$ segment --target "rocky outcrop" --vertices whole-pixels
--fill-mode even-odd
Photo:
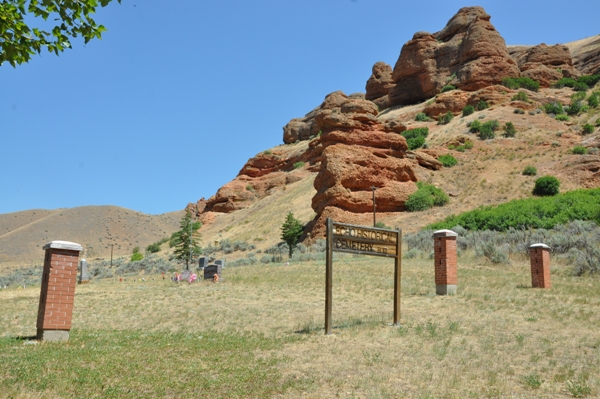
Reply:
[[[585,75],[589,75],[600,74],[600,34],[592,37],[576,41],[568,44],[572,54],[575,68]]]
[[[543,43],[534,47],[521,46],[517,46],[509,48],[509,53],[517,63],[524,77],[528,77],[539,82],[541,87],[550,87],[550,85],[563,77],[576,77],[580,76],[580,72],[574,67],[572,58],[568,47],[564,45],[547,46]]]
[[[365,99],[372,101],[382,97],[387,96],[389,91],[394,85],[392,78],[392,69],[390,65],[380,61],[374,64],[372,68],[372,74],[366,84],[366,90]]]
[[[349,97],[341,91],[338,91],[328,94],[322,104],[317,107],[305,115],[304,118],[293,118],[283,129],[283,141],[287,144],[293,143],[299,140],[308,140],[310,137],[318,134],[319,130],[314,120],[316,114],[323,110],[329,110],[340,107],[343,102],[347,101]],[[354,97],[359,97],[363,94],[355,94]]]
[[[501,82],[503,78],[520,76],[520,72],[514,59],[510,57],[503,39],[490,22],[490,16],[480,7],[464,7],[456,14],[441,31],[434,34],[423,32],[417,32],[410,41],[403,46],[400,56],[394,67],[392,77],[395,84],[388,94],[391,105],[413,104],[435,96],[447,83],[466,91],[472,91]]]
[[[318,235],[324,224],[323,215],[337,215],[336,220],[342,222],[356,222],[356,217],[351,215],[373,211],[373,188],[375,188],[377,210],[381,212],[399,212],[404,210],[404,205],[409,195],[415,191],[417,178],[414,170],[419,164],[417,157],[406,158],[407,145],[406,140],[394,130],[402,130],[399,124],[382,124],[377,118],[378,111],[371,101],[349,99],[338,108],[320,111],[315,117],[315,121],[322,132],[318,145],[320,152],[320,168],[313,184],[317,192],[312,201],[312,206],[317,214],[316,219],[307,227],[313,236]]]

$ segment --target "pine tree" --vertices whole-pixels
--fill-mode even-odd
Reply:
[[[282,233],[281,238],[283,240],[287,243],[289,250],[289,257],[291,258],[296,245],[301,235],[302,235],[303,227],[300,221],[294,217],[293,213],[290,211],[287,215],[286,219],[284,223],[281,228]]]
[[[173,234],[173,240],[175,249],[174,252],[175,258],[184,262],[186,266],[186,270],[189,270],[190,253],[192,256],[201,254],[202,251],[198,243],[199,236],[198,231],[202,225],[199,221],[195,222],[192,219],[191,213],[186,210],[186,212],[180,223],[181,230]]]

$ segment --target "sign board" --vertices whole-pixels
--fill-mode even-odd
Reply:
[[[394,230],[372,227],[338,223],[328,217],[327,221],[326,260],[326,281],[325,334],[331,334],[332,322],[332,265],[333,261],[332,252],[339,252],[395,258],[394,295],[393,325],[399,325],[400,313],[401,259],[401,229]]]

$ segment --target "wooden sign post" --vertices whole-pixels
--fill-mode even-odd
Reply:
[[[332,255],[333,251],[357,254],[390,257],[395,259],[393,325],[399,325],[400,313],[401,269],[401,229],[393,230],[337,223],[328,217],[326,236],[326,280],[325,315],[325,334],[331,334],[332,326],[332,266],[333,260]]]

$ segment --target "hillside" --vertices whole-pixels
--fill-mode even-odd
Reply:
[[[329,93],[322,103],[303,117],[292,119],[284,128],[283,145],[265,151],[248,160],[234,180],[226,184],[212,197],[187,205],[204,223],[202,233],[205,244],[227,238],[248,240],[263,249],[279,241],[279,227],[287,210],[293,211],[306,225],[304,240],[322,237],[324,218],[367,225],[372,223],[372,187],[376,187],[377,220],[410,233],[447,216],[479,207],[531,196],[536,177],[522,175],[525,166],[537,167],[537,176],[554,175],[561,181],[561,191],[600,186],[600,111],[597,107],[573,113],[562,121],[543,111],[546,105],[557,101],[567,107],[576,91],[569,87],[553,88],[558,79],[600,74],[600,35],[561,45],[507,46],[490,21],[491,17],[480,7],[465,7],[450,19],[446,27],[437,33],[418,32],[403,46],[395,67],[377,61],[366,84],[366,93]],[[404,203],[415,190],[417,180],[430,183],[441,188],[450,195],[449,205],[415,213],[405,212]],[[429,130],[425,148],[410,152],[401,134],[407,130],[425,127]],[[475,120],[482,122],[497,120],[500,127],[494,139],[482,140],[467,127]],[[539,90],[524,88],[511,89],[501,84],[506,77],[528,78],[539,83]],[[436,157],[449,153],[458,159],[458,164],[450,168],[441,167]],[[461,110],[468,105],[476,107],[483,101],[489,107],[464,117]],[[515,124],[516,137],[503,137],[502,127],[508,122]],[[474,144],[473,149],[460,151],[454,149],[468,140]],[[585,146],[589,154],[577,155],[572,152],[574,146]],[[583,105],[592,93],[600,91],[600,85],[585,91]],[[454,117],[446,125],[439,122],[448,112]],[[430,120],[419,122],[415,120],[418,113],[424,113]],[[526,101],[512,100],[519,93],[526,95]],[[582,131],[585,124],[593,125],[592,133]],[[292,198],[285,194],[291,191],[296,193]]]
[[[131,254],[133,248],[137,246],[143,249],[149,244],[169,236],[178,229],[183,211],[167,213],[160,215],[149,215],[116,206],[85,206],[75,208],[51,210],[30,210],[0,215],[0,263],[3,267],[12,264],[21,264],[31,262],[41,262],[43,258],[42,246],[51,240],[64,240],[80,243],[85,249],[84,256],[91,259],[100,257],[109,258],[112,244],[115,257]]]

